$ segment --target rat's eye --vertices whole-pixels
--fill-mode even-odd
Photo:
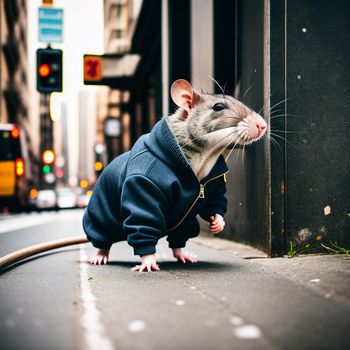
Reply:
[[[223,103],[217,103],[213,106],[213,110],[216,111],[220,111],[227,108],[227,106]]]

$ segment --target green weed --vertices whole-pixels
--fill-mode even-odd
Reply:
[[[334,243],[330,241],[329,244],[331,246],[324,245],[326,244],[321,243],[321,246],[328,251],[329,254],[344,254],[348,256],[349,258],[350,254],[350,249],[344,248],[345,247],[340,247],[337,243],[337,242]]]
[[[298,248],[295,246],[294,245],[292,241],[290,241],[290,247],[288,253],[288,257],[292,258],[293,257],[300,254],[302,252],[307,249],[311,247],[311,243],[309,243],[303,246]]]
[[[294,244],[291,240],[289,243],[289,250],[287,254],[290,258],[294,257],[298,255],[308,249],[316,247],[316,245],[320,239],[316,237],[317,241],[315,243],[315,241],[310,243],[310,242],[302,246],[298,246]],[[326,249],[329,254],[343,254],[348,256],[346,257],[350,257],[350,249],[343,247],[339,246],[337,242],[331,242],[330,240],[328,245],[327,245],[321,242],[320,243],[321,246],[325,249]]]

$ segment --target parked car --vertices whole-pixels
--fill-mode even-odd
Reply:
[[[56,209],[57,207],[57,199],[56,192],[53,190],[39,190],[35,202],[36,208],[39,209]]]
[[[56,190],[57,196],[57,204],[58,208],[62,209],[69,208],[75,208],[77,205],[77,196],[75,192],[72,189],[68,188],[60,188]]]

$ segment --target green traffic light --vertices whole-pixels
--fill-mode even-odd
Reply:
[[[50,173],[51,169],[52,168],[48,165],[44,165],[42,169],[45,174],[46,174]]]

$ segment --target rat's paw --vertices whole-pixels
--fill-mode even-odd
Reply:
[[[198,259],[198,256],[192,252],[185,252],[180,255],[181,256],[176,257],[178,261],[184,263],[188,262],[193,263],[197,263]]]
[[[156,264],[156,259],[154,254],[148,254],[150,255],[145,255],[141,257],[142,263],[141,265],[136,265],[135,267],[131,268],[131,271],[137,272],[145,272],[160,271],[160,269],[157,263]]]
[[[210,223],[209,226],[212,233],[217,234],[221,232],[224,228],[225,224],[225,222],[222,216],[218,214],[216,214],[215,217],[213,215],[210,219]]]
[[[88,260],[89,263],[95,265],[101,265],[106,264],[108,263],[108,259],[105,255],[104,257],[100,256],[96,256]]]
[[[108,263],[108,254],[109,252],[105,250],[99,250],[96,256],[88,260],[89,263],[95,265],[103,265]]]
[[[142,264],[140,265],[136,265],[135,267],[131,268],[131,271],[136,272],[145,272],[160,271],[160,269],[158,265],[156,264]]]
[[[195,263],[199,260],[198,259],[197,255],[191,252],[182,252],[182,249],[180,248],[174,248],[173,250],[173,254],[174,258],[176,258],[178,262],[181,262],[185,264],[186,262]]]

